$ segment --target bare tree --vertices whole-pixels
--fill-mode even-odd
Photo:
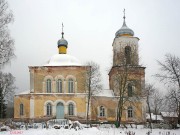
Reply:
[[[165,56],[165,60],[163,62],[159,61],[158,62],[159,66],[160,64],[160,73],[156,74],[155,76],[160,79],[160,81],[164,82],[164,83],[170,87],[174,86],[173,87],[173,90],[168,94],[170,94],[169,97],[173,98],[169,100],[171,100],[171,103],[173,100],[176,105],[176,111],[178,115],[178,122],[180,125],[180,100],[179,96],[180,90],[180,58],[171,54],[166,54]]]
[[[149,125],[152,130],[152,123],[151,125],[152,121],[151,110],[151,106],[150,101],[151,97],[153,94],[155,90],[154,86],[151,84],[147,84],[145,85],[145,89],[144,93],[145,91],[144,95],[146,96],[146,101],[148,109],[149,117],[150,115]]]
[[[121,45],[124,46],[124,49],[121,49],[121,51],[117,52],[114,53],[114,61],[113,66],[110,72],[113,74],[113,79],[112,84],[110,84],[112,89],[114,90],[117,100],[117,111],[116,126],[119,127],[120,125],[124,109],[125,110],[127,110],[127,104],[132,104],[130,105],[136,106],[137,101],[140,101],[141,91],[142,87],[138,77],[140,77],[142,72],[140,71],[144,71],[144,67],[142,67],[138,64],[139,62],[137,48],[135,44],[131,42],[127,43]],[[138,76],[137,74],[138,72]]]
[[[9,62],[11,58],[15,56],[14,53],[14,40],[11,38],[10,33],[8,29],[8,24],[12,22],[13,22],[13,15],[11,10],[9,10],[9,6],[7,1],[5,0],[0,0],[0,67],[2,67],[5,63]]]
[[[13,16],[13,14],[11,10],[9,10],[9,6],[7,1],[5,0],[0,0],[0,69],[7,63],[15,56],[14,51],[14,40],[11,38],[10,33],[8,27],[9,23],[12,23],[14,19]],[[0,109],[1,107],[0,114],[0,118],[1,118],[5,117],[6,103],[4,103],[8,100],[12,100],[12,95],[14,91],[15,87],[14,86],[14,82],[15,78],[9,72],[8,74],[0,72]]]
[[[87,92],[87,107],[86,122],[88,125],[89,121],[89,115],[90,107],[90,103],[92,96],[96,94],[98,91],[102,89],[101,78],[100,70],[100,66],[94,62],[92,61],[88,62],[86,63],[88,64],[86,64],[88,68],[86,72],[85,71],[86,80],[85,84],[84,84],[87,89],[86,94]]]
[[[173,112],[171,111],[175,112],[178,112],[180,108],[179,107],[180,96],[180,92],[176,87],[175,89],[173,85],[169,91],[168,89],[168,92],[165,97],[166,99],[166,103],[168,111],[169,112]]]
[[[164,107],[164,95],[159,93],[159,90],[155,88],[154,87],[154,92],[152,94],[152,100],[151,105],[152,103],[151,107],[152,105],[152,110],[153,110],[156,116],[156,123],[157,121],[157,116],[159,113],[160,109]]]
[[[0,79],[1,77],[0,82],[0,109],[1,107],[0,112],[0,118],[4,118],[6,114],[6,105],[5,105],[7,100],[10,99],[12,100],[13,94],[14,96],[14,91],[16,88],[14,84],[15,79],[11,73],[4,73],[0,72]]]

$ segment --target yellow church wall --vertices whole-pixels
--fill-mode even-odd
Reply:
[[[116,112],[117,108],[117,99],[113,99],[109,97],[95,97],[93,101],[92,102],[92,108],[91,106],[92,112],[91,119],[97,121],[115,121],[117,116]],[[133,118],[128,118],[127,115],[127,109],[123,110],[122,115],[122,119],[121,117],[122,122],[144,122],[144,117],[142,113],[142,104],[143,103],[135,101],[137,102],[127,102],[124,106],[124,108],[128,108],[126,107],[131,106],[133,107]],[[97,108],[101,106],[104,106],[105,108],[105,117],[100,117],[98,113],[99,113]]]
[[[30,114],[30,107],[29,96],[27,95],[23,95],[21,96],[15,96],[14,99],[14,118],[28,118]],[[20,114],[20,104],[22,103],[24,107],[24,112],[23,110],[24,113],[21,117]]]
[[[75,102],[76,106],[76,109],[77,113],[76,111],[77,115],[79,113],[84,113],[86,108],[85,101],[85,97],[77,97],[73,95],[72,96],[62,95],[42,95],[40,96],[35,96],[35,115],[34,113],[35,117],[34,115],[35,118],[44,117],[46,114],[47,113],[43,111],[45,111],[44,108],[46,101],[52,101],[54,106],[56,107],[56,104],[62,101],[65,102],[65,107],[67,104],[67,102],[71,101]]]
[[[116,116],[115,111],[115,107],[116,109],[117,104],[112,98],[104,97],[93,97],[92,102],[91,111],[92,109],[91,113],[92,111],[91,118],[92,120],[96,120],[101,121],[101,120],[108,121],[114,121]],[[98,108],[99,107],[101,106],[103,106],[107,109],[105,110],[106,116],[104,117],[99,117],[99,113]]]
[[[44,112],[43,114],[44,110],[44,103],[45,101],[42,95],[38,96],[35,96],[34,101],[35,105],[34,103],[35,106],[33,107],[35,108],[34,113],[34,117],[36,118],[40,118],[44,117]]]
[[[128,84],[128,81],[133,82],[135,87],[136,92],[138,92],[135,94],[141,94],[141,92],[144,88],[143,89],[144,85],[141,84],[144,84],[145,75],[144,68],[142,67],[138,68],[131,68],[128,70],[127,81]],[[118,74],[124,73],[123,68],[121,69],[119,69],[115,67],[114,69],[113,67],[109,73],[109,83],[110,89],[115,89],[114,86],[114,78],[118,78]],[[117,92],[115,91],[114,91],[115,93]]]
[[[29,67],[31,68],[29,69],[34,71],[34,92],[37,93],[42,93],[44,89],[44,93],[46,91],[46,87],[43,88],[43,82],[45,87],[46,80],[45,82],[45,77],[53,78],[52,79],[53,82],[54,80],[54,84],[52,86],[53,89],[52,92],[56,92],[55,81],[55,77],[58,77],[56,76],[61,75],[66,81],[66,86],[64,90],[67,92],[68,90],[68,83],[66,79],[68,76],[72,76],[77,80],[74,82],[77,82],[77,92],[79,93],[83,93],[85,90],[85,77],[84,73],[85,73],[88,67],[69,67],[71,66],[67,67],[34,67]]]
[[[56,104],[62,101],[66,104],[63,105],[66,106],[68,105],[68,102],[74,102],[75,104],[76,110],[75,114],[80,117],[84,117],[85,119],[86,105],[86,97],[83,95],[48,95],[36,95],[32,94],[31,97],[34,97],[34,117],[32,118],[42,118],[46,117],[46,111],[45,106],[47,101],[51,101],[56,108]],[[14,112],[14,118],[30,118],[30,95],[24,95],[22,96],[15,96],[14,101],[14,105],[16,106]],[[20,116],[20,107],[19,107],[22,102],[24,106],[24,115],[22,116]],[[65,116],[68,116],[66,113]],[[56,115],[56,112],[55,113]]]

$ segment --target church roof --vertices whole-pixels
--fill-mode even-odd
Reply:
[[[114,97],[114,95],[113,90],[105,89],[104,90],[100,90],[95,93],[95,96],[100,97]]]
[[[63,24],[62,22],[62,34],[61,32],[62,36],[60,40],[59,39],[57,43],[59,48],[59,46],[66,46],[67,48],[68,43],[66,39],[64,39],[64,35],[63,28],[64,27]]]
[[[58,40],[58,44],[57,42],[58,46],[63,46],[63,45],[67,46],[68,44],[67,40],[64,39],[64,38],[60,38],[62,39]]]
[[[151,114],[151,118],[152,120],[156,120],[163,121],[163,119],[161,115],[156,115],[152,113]],[[149,113],[146,113],[146,119],[150,119],[150,117]]]
[[[78,59],[73,56],[66,54],[56,54],[52,56],[47,64],[43,66],[82,66],[82,65]]]
[[[129,35],[134,36],[134,33],[132,29],[128,28],[125,22],[125,19],[123,25],[118,31],[117,31],[115,35],[116,37],[124,35]]]
[[[125,8],[124,10],[124,18],[123,16],[124,21],[122,27],[116,32],[115,36],[117,37],[121,36],[126,35],[134,36],[134,34],[133,30],[127,27],[125,19],[126,18],[125,15]]]
[[[161,112],[162,116],[165,117],[178,117],[177,113],[175,112]]]

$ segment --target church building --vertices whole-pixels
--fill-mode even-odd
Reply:
[[[42,120],[46,118],[51,119],[64,119],[77,120],[82,122],[86,122],[87,108],[87,102],[88,98],[87,87],[85,84],[87,79],[86,73],[90,70],[90,66],[83,65],[79,60],[72,56],[67,54],[68,43],[64,37],[64,33],[62,30],[62,36],[58,43],[58,53],[51,57],[48,63],[42,66],[29,66],[30,80],[30,91],[15,95],[14,100],[14,118],[18,120],[29,119],[38,120]],[[140,66],[139,63],[138,44],[139,38],[134,36],[134,31],[127,27],[125,20],[125,14],[124,17],[124,21],[122,26],[115,34],[114,40],[112,44],[113,50],[113,64],[109,74],[109,90],[102,90],[92,97],[90,103],[89,118],[91,121],[100,122],[104,121],[109,122],[116,121],[118,115],[122,114],[121,119],[124,122],[132,122],[141,123],[146,121],[145,119],[146,107],[145,100],[141,94],[144,89],[145,81],[145,67]],[[123,101],[120,106],[120,101]]]

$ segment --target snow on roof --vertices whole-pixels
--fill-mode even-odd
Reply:
[[[157,116],[157,120],[162,121],[163,121],[163,119],[161,115],[156,115],[152,113],[151,112],[151,116],[152,120],[156,120],[156,116]],[[150,117],[149,113],[146,113],[146,119],[150,119]]]
[[[49,61],[48,64],[44,65],[45,66],[82,66],[82,65],[78,59],[73,56],[66,54],[56,54],[52,56]]]
[[[26,90],[28,91],[24,91],[18,94],[15,95],[20,95],[29,94],[30,92],[30,90]]]
[[[106,97],[114,97],[114,93],[113,90],[104,89],[106,90],[101,90],[96,93],[95,96]]]
[[[178,117],[176,112],[161,112],[162,116],[165,117]]]

